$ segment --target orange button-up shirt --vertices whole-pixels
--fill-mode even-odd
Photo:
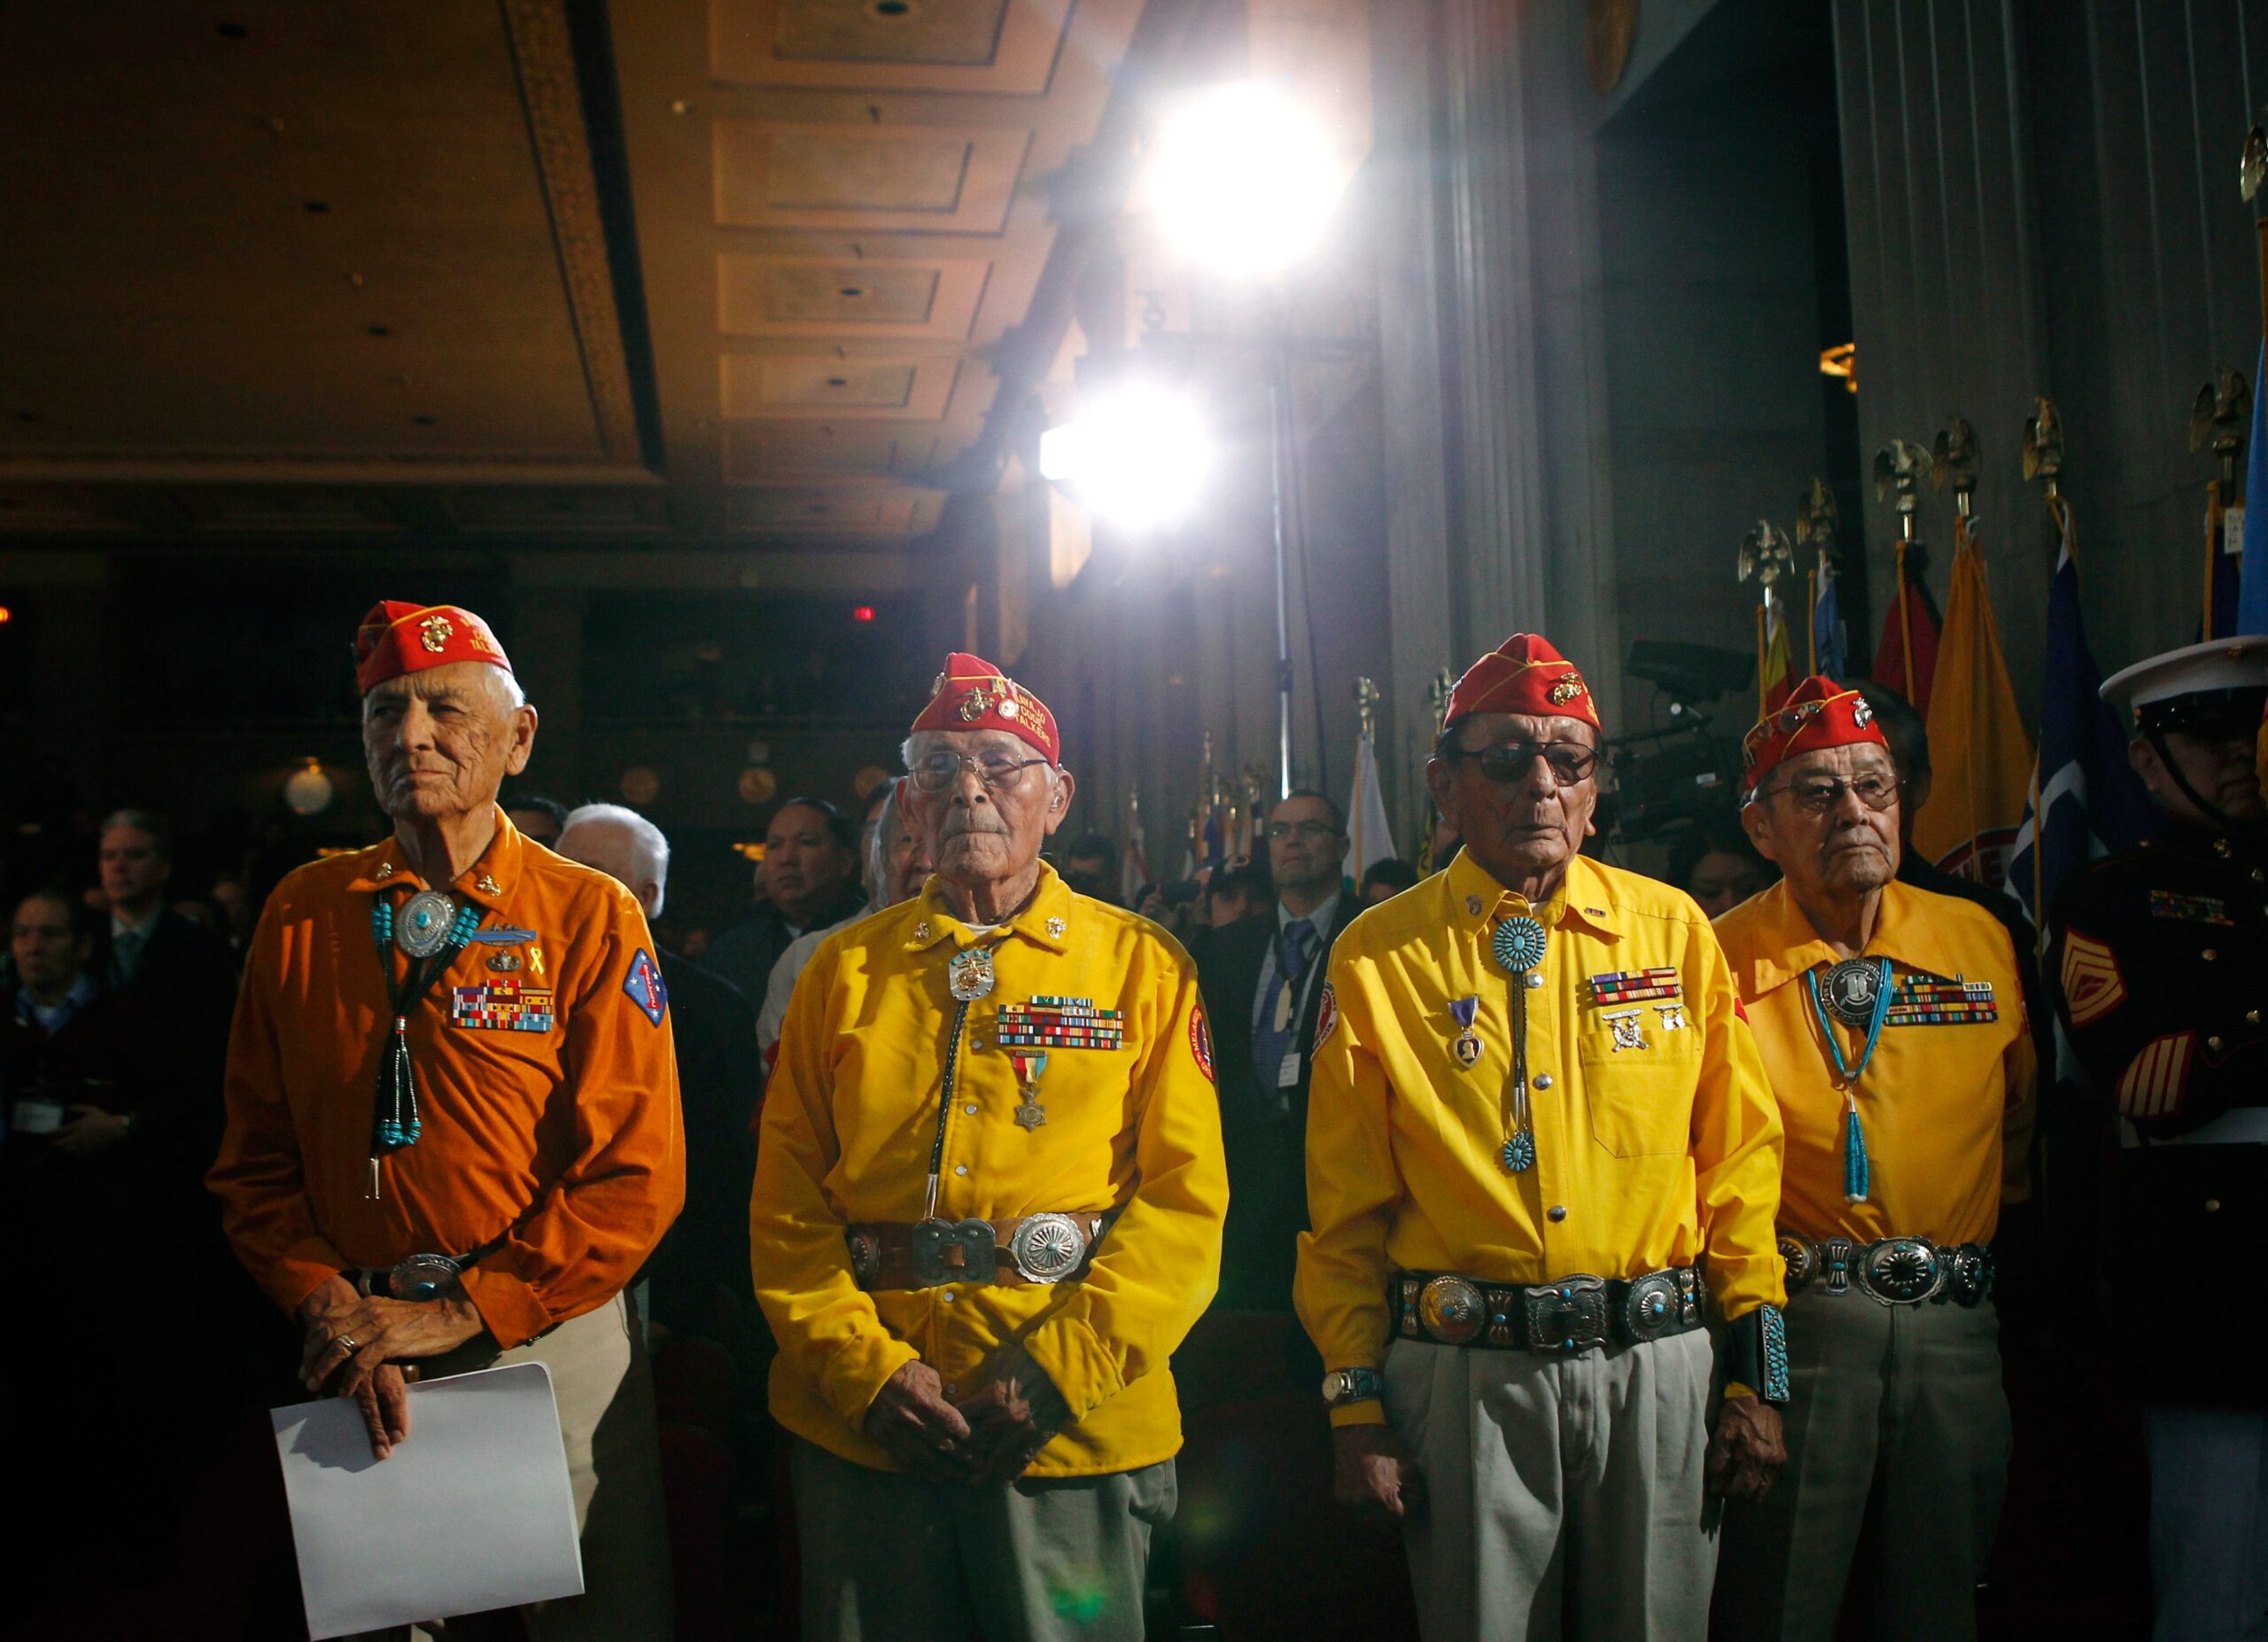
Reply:
[[[1871,1177],[1864,1202],[1844,1197],[1845,1107],[1803,975],[1837,960],[1782,882],[1720,916],[1715,923],[1768,1072],[1786,1133],[1780,1223],[1812,1240],[1842,1236],[1867,1243],[1894,1236],[1924,1237],[1941,1243],[1985,1242],[1995,1233],[2000,1203],[2025,1195],[2036,1066],[2012,945],[2005,928],[1980,906],[1893,881],[1884,887],[1876,928],[1861,957],[1891,960],[1894,1004],[1855,1093]],[[1837,1023],[1832,1025],[1846,1066],[1862,1056],[1866,1032]]]
[[[355,1267],[385,1267],[416,1252],[466,1255],[502,1233],[506,1241],[464,1274],[467,1294],[498,1342],[512,1347],[606,1302],[633,1278],[683,1203],[684,1163],[674,1049],[649,931],[637,902],[615,881],[525,841],[500,811],[493,843],[447,891],[480,910],[483,931],[527,930],[532,939],[472,941],[408,1014],[407,1033],[423,1132],[379,1163],[379,1195],[369,1196],[371,1135],[380,1052],[392,1021],[386,979],[405,975],[408,959],[375,946],[371,907],[382,897],[397,908],[422,884],[394,841],[298,868],[269,898],[252,945],[235,1017],[225,1086],[227,1134],[209,1179],[239,1259],[287,1312],[330,1275]]]

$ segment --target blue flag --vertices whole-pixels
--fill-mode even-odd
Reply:
[[[2246,505],[2237,618],[2234,631],[2244,634],[2268,634],[2268,384],[2263,383],[2260,372],[2268,370],[2268,341],[2264,341],[2255,377],[2245,493]]]
[[[2148,794],[2125,758],[2126,737],[2111,709],[2100,698],[2101,673],[2085,637],[2068,510],[2058,511],[2062,541],[2049,598],[2042,720],[2031,793],[2009,860],[2006,888],[2026,906],[2037,927],[2046,929],[2045,914],[2064,877],[2091,858],[2133,846],[2149,827],[2152,813]]]
[[[1817,658],[1818,671],[1840,684],[1847,678],[1847,658],[1844,624],[1840,613],[1837,589],[1838,577],[1829,576],[1814,608],[1812,617],[1813,646]]]

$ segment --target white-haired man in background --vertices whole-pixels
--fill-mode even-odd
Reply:
[[[660,946],[656,946],[675,1035],[687,1152],[687,1202],[677,1225],[647,1266],[643,1288],[649,1319],[668,1329],[726,1340],[737,1335],[742,1315],[752,1315],[745,1218],[754,1169],[753,1117],[760,1086],[752,1002],[725,977]],[[664,834],[648,818],[621,805],[594,803],[572,811],[555,846],[559,854],[615,877],[632,892],[652,923],[664,907],[671,848]]]

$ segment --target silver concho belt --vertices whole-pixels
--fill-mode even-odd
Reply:
[[[1786,1287],[1790,1296],[1814,1288],[1825,1295],[1841,1295],[1856,1290],[1884,1305],[1915,1305],[1930,1303],[1976,1307],[1990,1294],[1995,1266],[1990,1248],[1981,1244],[1938,1245],[1921,1238],[1894,1237],[1866,1244],[1845,1237],[1814,1241],[1783,1230],[1776,1243],[1786,1269]]]

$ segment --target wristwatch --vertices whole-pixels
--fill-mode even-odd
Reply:
[[[1382,1377],[1376,1369],[1369,1367],[1347,1367],[1328,1372],[1323,1381],[1322,1395],[1328,1407],[1334,1408],[1357,1402],[1381,1398],[1383,1390]]]

